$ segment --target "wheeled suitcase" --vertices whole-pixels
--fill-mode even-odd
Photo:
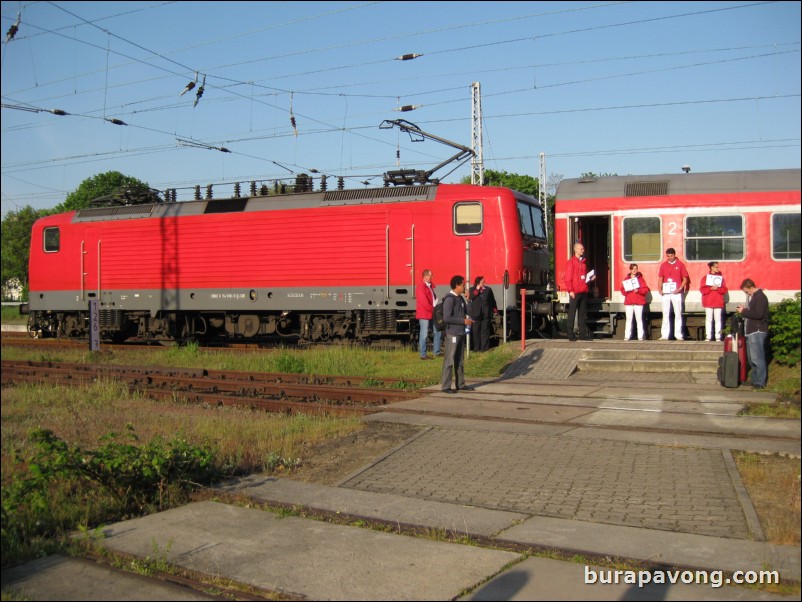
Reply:
[[[719,366],[717,372],[718,379],[722,386],[729,388],[737,388],[739,385],[740,361],[737,352],[731,351],[723,354],[719,359]]]
[[[721,385],[728,388],[737,388],[741,381],[740,376],[741,368],[738,348],[739,338],[737,334],[726,337],[723,356],[719,358],[719,365],[717,371],[717,376]]]

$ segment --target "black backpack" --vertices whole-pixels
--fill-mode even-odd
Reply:
[[[441,332],[446,329],[446,323],[444,319],[444,301],[437,303],[434,309],[434,314],[433,318],[434,322],[434,326],[436,330]]]

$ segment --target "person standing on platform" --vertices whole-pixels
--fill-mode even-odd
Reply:
[[[574,254],[566,265],[564,279],[565,285],[570,297],[566,327],[569,341],[576,341],[575,324],[576,320],[580,338],[587,339],[593,338],[586,324],[589,289],[589,283],[595,279],[595,274],[588,272],[586,260],[584,256],[585,249],[583,243],[575,243],[573,247]]]
[[[674,338],[680,341],[684,340],[683,306],[684,294],[690,282],[690,278],[687,270],[683,263],[676,257],[676,252],[674,248],[667,248],[666,253],[666,261],[661,264],[658,273],[658,287],[662,296],[662,313],[661,340],[669,340],[671,332],[671,315],[672,309],[674,314]]]
[[[702,304],[705,309],[706,320],[705,325],[706,340],[709,342],[714,341],[722,341],[722,331],[725,303],[725,296],[728,291],[717,261],[708,262],[709,273],[702,278],[700,289],[702,296]]]
[[[433,354],[438,357],[441,353],[441,339],[442,333],[435,328],[433,322],[434,310],[437,300],[435,292],[435,286],[432,282],[432,271],[429,269],[424,269],[422,273],[422,280],[418,285],[416,291],[416,317],[419,322],[419,351],[421,360],[428,360],[432,359],[427,355],[427,342],[429,327],[432,323],[433,339]]]
[[[758,289],[753,280],[746,278],[741,285],[741,289],[747,296],[746,305],[740,305],[735,309],[745,320],[745,327],[747,358],[751,368],[751,382],[754,389],[764,389],[767,383],[767,366],[765,356],[765,347],[768,336],[769,306],[768,300],[762,289]]]
[[[489,350],[493,316],[496,310],[496,303],[492,289],[485,284],[484,276],[478,276],[473,287],[471,287],[469,294],[470,299],[469,314],[474,321],[471,332],[473,352],[484,352]]]
[[[466,313],[467,303],[464,297],[466,284],[464,277],[455,274],[450,281],[451,290],[443,301],[443,316],[446,324],[445,335],[445,350],[443,366],[441,376],[441,391],[447,393],[454,393],[459,390],[473,390],[465,385],[464,370],[464,356],[466,336],[473,321]],[[452,371],[455,380],[456,390],[452,390]]]
[[[638,340],[645,341],[645,330],[643,318],[644,307],[646,304],[646,297],[650,290],[638,269],[638,265],[633,263],[629,266],[630,272],[627,280],[623,282],[620,291],[625,298],[624,300],[626,316],[626,323],[624,340],[633,340],[637,329],[637,334]]]

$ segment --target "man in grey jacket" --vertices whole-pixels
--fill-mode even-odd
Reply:
[[[746,278],[741,285],[741,289],[747,296],[746,306],[740,305],[735,309],[745,320],[745,328],[747,356],[751,369],[751,381],[754,389],[764,389],[767,382],[767,366],[765,358],[765,347],[768,335],[769,305],[766,295],[762,290],[757,288],[753,280]]]
[[[446,393],[454,393],[458,390],[473,390],[465,385],[463,358],[466,338],[466,328],[469,330],[473,320],[467,316],[466,307],[466,302],[464,298],[465,288],[465,278],[459,275],[454,275],[450,281],[451,291],[443,300],[443,314],[446,327],[444,334],[445,342],[445,349],[441,380],[441,390]],[[455,378],[456,390],[451,390],[452,376],[452,368]]]

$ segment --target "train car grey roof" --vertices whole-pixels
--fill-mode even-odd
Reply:
[[[691,194],[700,194],[716,192],[746,192],[792,190],[800,190],[800,169],[778,169],[749,171],[615,176],[590,178],[565,179],[560,182],[557,192],[557,200],[575,200],[597,198],[610,198],[630,196],[645,196]]]

